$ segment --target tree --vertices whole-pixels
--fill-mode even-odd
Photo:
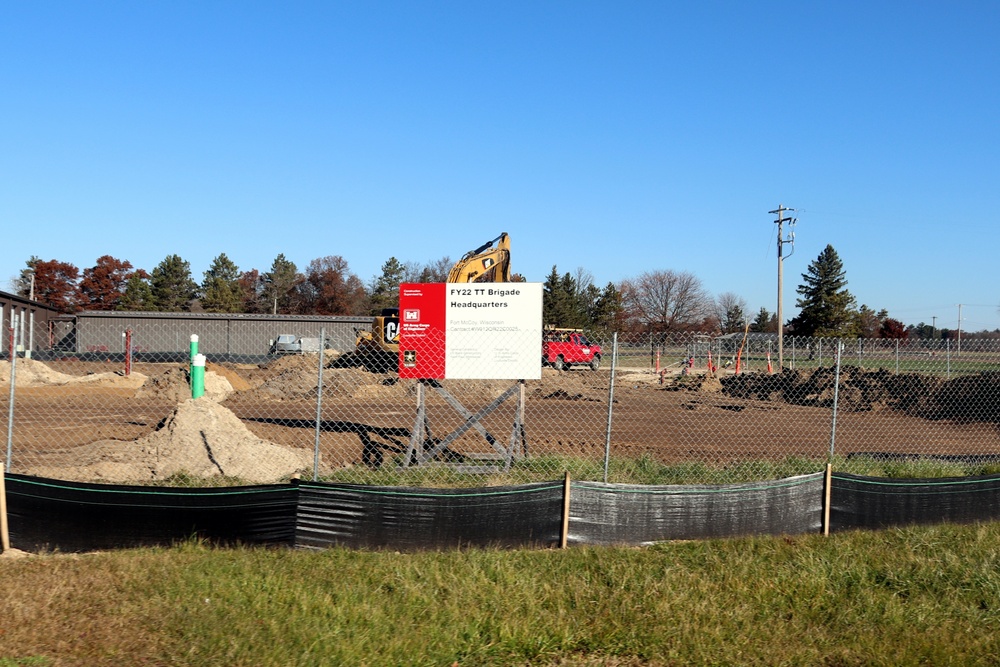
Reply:
[[[888,317],[888,312],[884,309],[877,312],[863,304],[858,310],[855,316],[855,330],[860,337],[871,338],[878,337],[883,323]]]
[[[726,292],[719,295],[715,302],[715,315],[718,320],[721,333],[726,334],[742,332],[746,325],[746,316],[747,303],[743,298],[732,292]]]
[[[543,285],[543,325],[567,328],[579,328],[584,326],[587,322],[586,312],[581,306],[576,279],[569,273],[560,276],[555,265]]]
[[[195,298],[197,287],[191,276],[189,263],[175,254],[168,256],[155,267],[151,276],[151,286],[154,304],[156,309],[163,312],[179,312],[188,308],[191,300]]]
[[[304,280],[295,287],[300,297],[300,313],[305,314],[334,315],[357,315],[367,313],[369,306],[369,301],[362,281],[354,274],[350,272],[347,261],[340,256],[328,256],[312,260],[307,268]]]
[[[696,330],[711,311],[711,301],[698,278],[688,272],[675,272],[670,269],[642,273],[638,278],[624,281],[622,291],[625,306],[631,319],[661,332]]]
[[[382,266],[382,274],[372,279],[370,292],[371,298],[371,314],[378,315],[382,309],[399,307],[399,284],[405,280],[406,268],[394,257],[390,257]]]
[[[33,292],[35,300],[63,312],[74,312],[80,304],[80,297],[78,287],[79,269],[71,264],[55,260],[43,261],[33,256],[27,263],[28,267],[22,274],[19,292],[21,296],[30,297],[32,289],[30,278],[34,277]]]
[[[296,286],[305,279],[298,273],[296,265],[285,258],[284,254],[278,254],[272,264],[271,269],[262,276],[263,286],[261,297],[265,312],[288,314],[295,310]]]
[[[264,283],[263,278],[257,269],[241,272],[237,282],[242,312],[255,314],[269,312],[268,305],[263,299],[263,295]]]
[[[879,332],[879,337],[889,339],[906,339],[909,335],[906,327],[901,321],[891,318],[885,318],[882,323]]]
[[[622,294],[613,283],[609,282],[599,293],[588,313],[591,326],[606,331],[623,331],[625,321]]]
[[[157,309],[151,286],[148,272],[138,268],[127,280],[121,297],[116,307],[117,310],[130,311],[153,311]]]
[[[128,281],[134,273],[133,268],[130,262],[117,259],[109,255],[105,255],[98,258],[94,267],[84,269],[82,278],[79,285],[81,300],[81,306],[86,310],[101,310],[108,311],[117,309],[122,298]]]
[[[11,279],[11,288],[14,293],[26,298],[33,298],[34,290],[33,292],[34,266],[42,260],[38,256],[32,255],[26,262],[26,266],[20,272],[17,278]]]
[[[833,337],[840,336],[857,336],[856,319],[854,313],[855,299],[846,288],[847,282],[843,265],[832,245],[827,245],[817,258],[811,263],[802,277],[805,282],[798,287],[797,292],[801,295],[796,304],[801,310],[798,316],[791,321],[790,325],[796,335],[805,336]]]
[[[765,307],[761,307],[753,322],[752,322],[748,330],[758,333],[777,333],[777,326],[778,326],[776,313],[770,313]]]
[[[233,313],[242,311],[242,295],[240,290],[239,281],[240,274],[237,265],[228,258],[224,252],[214,259],[208,270],[204,272],[204,278],[201,288],[202,292],[201,305],[208,312]]]

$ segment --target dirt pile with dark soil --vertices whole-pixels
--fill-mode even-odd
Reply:
[[[841,368],[837,398],[838,409],[850,412],[863,412],[890,409],[915,417],[932,420],[950,420],[972,422],[1000,422],[1000,372],[987,372],[950,379],[913,373],[895,374],[883,369],[868,371],[862,368],[846,366]],[[742,374],[721,378],[721,384],[726,395],[733,397],[785,403],[803,406],[833,408],[837,378],[834,368],[820,368],[808,371],[786,369],[779,374]]]

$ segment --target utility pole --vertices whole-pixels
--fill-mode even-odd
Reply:
[[[960,356],[961,350],[961,341],[962,319],[962,304],[958,304],[958,318],[957,341],[957,356]]]
[[[932,316],[932,333],[931,337],[932,341],[935,337],[936,331],[936,322],[937,316]]]
[[[782,296],[783,266],[783,244],[792,244],[792,252],[794,252],[794,225],[798,221],[794,218],[784,218],[784,212],[792,212],[796,209],[785,208],[780,203],[778,209],[768,212],[779,216],[775,222],[778,226],[777,237],[777,254],[778,262],[777,285],[777,311],[778,339],[777,352],[779,373],[783,368],[783,319]],[[783,226],[786,221],[790,227],[788,239],[783,239]]]

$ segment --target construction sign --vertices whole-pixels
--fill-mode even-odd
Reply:
[[[418,379],[539,379],[541,374],[542,283],[404,283],[400,287],[399,377]]]

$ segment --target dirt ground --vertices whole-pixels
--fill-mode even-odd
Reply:
[[[609,369],[544,370],[539,381],[451,381],[425,385],[333,361],[323,369],[323,392],[318,402],[318,359],[314,354],[283,357],[265,365],[208,365],[205,398],[191,400],[186,368],[173,364],[138,364],[129,377],[109,365],[18,360],[10,471],[68,479],[129,482],[167,479],[178,474],[238,476],[252,482],[274,481],[311,468],[317,444],[322,472],[357,466],[377,466],[414,448],[438,445],[437,458],[473,460],[500,456],[512,446],[530,456],[553,454],[601,458],[608,442],[613,456],[647,455],[666,462],[701,461],[712,463],[798,456],[823,458],[833,445],[836,454],[867,452],[948,455],[992,455],[1000,452],[1000,374],[987,373],[951,379],[842,368],[835,435],[832,428],[834,381],[832,369],[775,374],[661,376],[647,371],[616,371],[612,402]],[[0,419],[6,427],[10,407],[9,364],[0,361]],[[477,428],[468,428],[468,415],[492,408]],[[518,429],[518,398],[523,390],[523,426]]]

